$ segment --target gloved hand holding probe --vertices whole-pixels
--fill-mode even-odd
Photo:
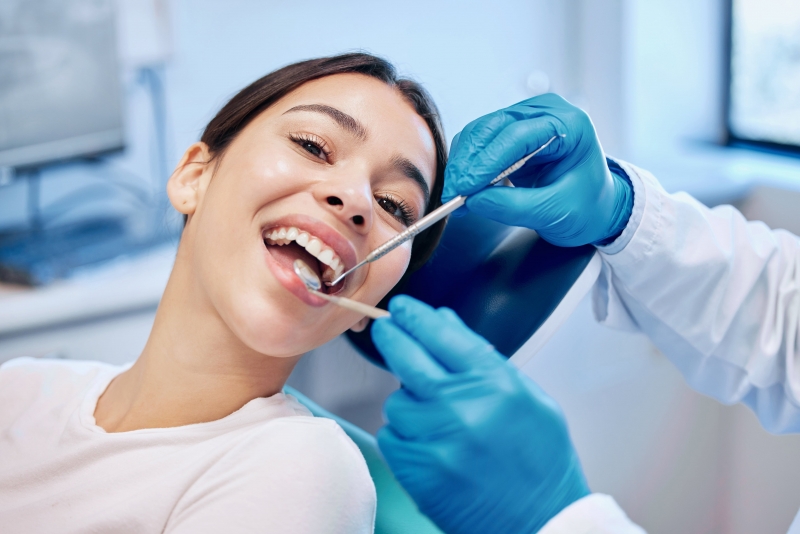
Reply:
[[[398,296],[390,302],[391,318],[377,319],[372,328],[372,338],[390,368],[404,386],[386,400],[385,413],[388,423],[378,434],[379,446],[396,477],[418,504],[421,510],[448,534],[497,532],[534,533],[564,508],[589,493],[579,461],[573,449],[562,413],[553,400],[512,365],[485,340],[467,327],[450,309],[435,309],[410,297]]]
[[[454,140],[445,175],[443,203],[458,195],[471,195],[466,204],[467,210],[509,225],[534,229],[547,241],[560,246],[577,246],[587,244],[607,244],[622,232],[630,216],[633,203],[633,191],[628,177],[610,170],[590,119],[586,113],[555,94],[547,94],[532,98],[480,118],[470,123]],[[484,189],[493,178],[510,165],[543,144],[554,135],[562,136],[510,177],[516,188],[499,187]]]

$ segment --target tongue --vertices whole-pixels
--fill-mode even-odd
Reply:
[[[318,277],[322,276],[319,261],[302,247],[293,242],[284,246],[274,245],[266,245],[266,248],[275,260],[288,270],[293,271],[293,264],[296,259],[299,259],[306,263],[312,271],[316,273]]]

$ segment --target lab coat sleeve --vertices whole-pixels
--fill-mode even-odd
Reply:
[[[632,522],[611,496],[600,494],[590,494],[567,507],[554,517],[540,530],[538,534],[645,534],[644,530]]]
[[[800,431],[800,377],[798,373],[798,317],[800,309],[800,238],[784,230],[772,230],[760,222],[749,222],[730,205],[709,209],[685,193],[667,194],[652,174],[622,162],[617,162],[631,179],[634,187],[634,206],[628,226],[616,241],[600,249],[604,265],[593,295],[595,317],[607,326],[644,332],[678,368],[692,387],[725,403],[743,402],[754,410],[766,430],[779,433]]]

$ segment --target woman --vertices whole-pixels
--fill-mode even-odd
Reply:
[[[0,367],[0,531],[23,532],[372,532],[376,494],[362,456],[334,421],[314,418],[295,400],[280,391],[301,355],[351,328],[364,329],[367,320],[308,294],[291,269],[293,260],[301,257],[325,279],[355,264],[360,257],[439,204],[446,153],[436,108],[423,89],[411,81],[398,79],[390,63],[366,54],[351,54],[296,63],[267,75],[239,93],[211,120],[200,141],[188,148],[168,184],[169,201],[187,218],[175,263],[144,351],[133,365],[122,369],[95,362],[16,360]],[[442,225],[362,269],[328,291],[376,305],[408,271],[424,263],[438,241]]]

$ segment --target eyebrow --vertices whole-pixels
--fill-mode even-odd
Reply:
[[[297,105],[283,113],[285,114],[304,111],[324,114],[330,117],[341,127],[359,139],[364,140],[367,138],[367,131],[363,124],[348,114],[328,105],[320,104]],[[397,155],[392,158],[392,165],[395,169],[400,171],[403,175],[417,183],[423,193],[425,206],[429,204],[430,192],[429,187],[418,167],[405,157]]]
[[[392,166],[407,177],[416,182],[422,191],[424,198],[424,205],[427,206],[429,202],[430,194],[428,185],[422,173],[416,165],[406,158],[402,156],[397,155],[392,158]]]
[[[357,138],[363,140],[367,139],[367,130],[360,122],[348,114],[330,106],[322,104],[310,104],[308,105],[299,105],[287,110],[284,114],[303,111],[325,114],[335,121],[340,127],[350,133]]]

